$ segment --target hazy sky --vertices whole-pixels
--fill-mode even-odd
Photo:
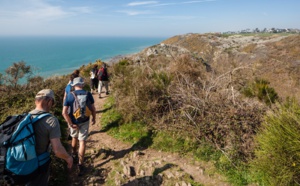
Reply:
[[[261,29],[265,28],[300,28],[300,0],[168,0],[148,1],[114,0],[0,0],[0,36],[13,35],[77,35],[100,36],[160,36],[167,37],[180,34],[193,33],[221,32],[228,31],[236,31],[248,28],[252,29],[257,28]]]

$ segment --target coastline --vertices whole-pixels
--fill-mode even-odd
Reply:
[[[122,37],[116,38],[94,37],[30,37],[19,37],[17,38],[0,38],[0,61],[1,65],[0,69],[0,73],[5,74],[5,70],[13,64],[22,61],[34,68],[34,76],[41,76],[46,78],[51,76],[68,74],[70,72],[86,64],[92,63],[99,59],[108,63],[114,63],[127,56],[133,55],[145,49],[146,48],[161,42],[166,38],[139,38],[141,37],[133,38]]]

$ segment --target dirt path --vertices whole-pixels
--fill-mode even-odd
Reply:
[[[216,185],[230,185],[223,181],[221,177],[217,175],[211,175],[210,170],[212,166],[206,163],[196,162],[188,158],[182,158],[176,154],[163,152],[149,149],[138,150],[132,147],[132,144],[122,142],[108,135],[104,132],[101,132],[101,125],[100,121],[101,115],[106,110],[102,110],[104,102],[107,97],[99,99],[95,93],[94,96],[97,115],[96,118],[96,124],[90,127],[90,134],[87,143],[85,166],[86,167],[84,175],[79,177],[76,166],[74,166],[72,173],[69,179],[70,186],[81,185],[103,185],[112,186],[116,185],[131,186],[150,186],[165,185],[188,186],[193,184],[186,180],[193,180],[198,183],[209,186]]]

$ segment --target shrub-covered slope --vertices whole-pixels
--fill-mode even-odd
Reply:
[[[288,97],[294,97],[298,102],[299,86],[299,70],[300,36],[296,35],[283,36],[279,35],[226,36],[215,34],[187,34],[168,39],[159,44],[148,48],[139,53],[126,58],[113,66],[114,77],[112,81],[117,108],[126,121],[141,121],[148,126],[149,130],[156,131],[174,132],[181,135],[183,139],[190,138],[196,141],[196,148],[202,148],[204,144],[209,144],[223,154],[218,160],[221,165],[225,162],[222,167],[226,169],[226,164],[236,168],[242,164],[238,162],[247,162],[255,157],[254,151],[256,134],[260,129],[267,111],[276,107],[274,103],[283,101]]]

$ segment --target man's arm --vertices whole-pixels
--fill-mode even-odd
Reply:
[[[65,91],[64,93],[63,104],[67,96],[67,92]]]
[[[73,164],[73,160],[72,156],[69,155],[66,151],[64,147],[63,147],[59,138],[54,138],[49,140],[51,144],[56,157],[63,159],[67,162],[69,170],[70,169],[71,169]]]
[[[68,110],[68,106],[63,106],[63,109],[62,114],[64,118],[69,126],[70,127],[75,128],[78,126],[74,124],[73,124],[70,117],[69,118]]]
[[[92,104],[91,106],[92,118],[93,116],[92,121],[92,125],[94,125],[96,121],[95,122],[96,118],[96,110],[94,104]]]

